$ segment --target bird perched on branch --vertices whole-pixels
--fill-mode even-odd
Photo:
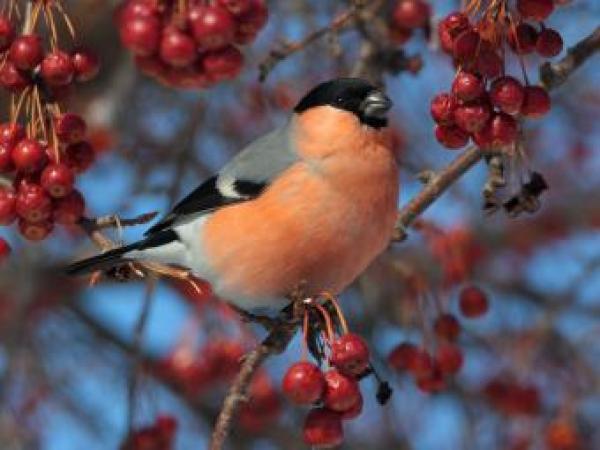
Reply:
[[[389,243],[395,222],[398,197],[398,167],[389,140],[386,115],[393,104],[382,91],[364,80],[352,78],[339,78],[319,84],[298,103],[287,123],[252,142],[211,178],[207,180],[176,205],[171,212],[145,233],[145,239],[72,264],[66,269],[69,274],[82,274],[108,269],[130,261],[150,261],[187,268],[196,276],[209,282],[216,294],[242,309],[285,306],[285,296],[303,282],[308,294],[325,291],[336,294],[350,284]]]

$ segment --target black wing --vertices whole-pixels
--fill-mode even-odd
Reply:
[[[224,195],[217,186],[217,180],[218,176],[213,176],[198,187],[175,205],[171,212],[160,221],[145,232],[146,236],[169,228],[176,223],[181,217],[210,211],[231,204],[249,200],[258,196],[266,186],[266,183],[257,183],[249,181],[237,180],[233,185],[233,190],[238,195],[234,196]]]

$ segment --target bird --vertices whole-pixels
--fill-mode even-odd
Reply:
[[[317,84],[298,102],[284,124],[251,142],[211,177],[176,204],[168,214],[147,230],[141,240],[71,264],[65,269],[70,276],[108,270],[128,262],[149,261],[187,269],[196,277],[207,281],[218,297],[242,310],[281,308],[288,304],[287,295],[301,284],[308,296],[326,292],[337,295],[353,282],[390,243],[396,218],[399,193],[398,162],[392,147],[387,116],[393,102],[381,89],[365,80],[357,78],[336,78]]]

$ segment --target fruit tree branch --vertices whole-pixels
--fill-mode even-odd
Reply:
[[[540,78],[544,86],[550,90],[555,88],[564,83],[571,74],[596,52],[600,50],[600,25],[589,35],[567,51],[567,55],[560,60],[554,63],[547,62],[540,66]]]

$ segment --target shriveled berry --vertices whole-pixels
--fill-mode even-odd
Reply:
[[[100,67],[100,60],[96,54],[90,50],[82,48],[80,48],[73,51],[71,55],[74,69],[75,80],[79,82],[83,82],[91,80],[98,74]]]
[[[174,67],[184,67],[194,62],[197,57],[196,43],[190,35],[174,26],[168,26],[163,32],[159,50],[161,59],[166,63]]]
[[[44,148],[37,140],[29,139],[23,139],[12,149],[12,160],[17,170],[26,173],[32,173],[41,169],[47,163],[47,156]]]
[[[326,386],[323,399],[324,405],[329,409],[333,411],[342,412],[349,410],[359,401],[360,393],[358,383],[352,378],[345,375],[334,369],[330,369],[325,375]]]
[[[516,114],[520,112],[524,97],[524,89],[522,84],[516,79],[510,76],[504,76],[494,81],[491,86],[489,96],[492,104],[508,114]]]
[[[5,187],[0,187],[0,225],[9,225],[15,220],[17,216],[16,211],[16,196],[13,190],[9,188]]]
[[[35,68],[42,60],[44,56],[44,52],[40,36],[33,34],[27,34],[16,37],[10,46],[9,57],[10,61],[20,70],[30,70]]]
[[[486,313],[489,307],[487,297],[483,291],[474,285],[469,285],[462,289],[459,295],[459,305],[461,313],[466,317],[471,318],[478,317]]]
[[[8,17],[4,15],[0,15],[0,52],[6,51],[10,46],[14,39],[15,35],[15,31],[13,26],[11,22]]]
[[[85,210],[85,202],[83,197],[79,191],[73,189],[71,193],[64,197],[56,200],[54,204],[53,218],[56,223],[66,225],[74,224],[82,217]]]
[[[452,149],[456,149],[464,147],[468,143],[469,139],[469,133],[465,131],[461,128],[455,125],[443,125],[437,124],[435,127],[435,137],[441,144],[447,148]]]
[[[331,343],[331,350],[330,363],[341,372],[348,375],[359,375],[365,372],[369,365],[369,350],[367,345],[363,338],[356,334],[352,333],[347,333]]]
[[[300,405],[307,405],[312,404],[320,400],[325,390],[325,379],[319,367],[307,361],[301,361],[290,366],[286,372],[282,384],[282,392],[294,403]]]
[[[43,221],[34,223],[29,222],[24,219],[19,219],[18,225],[21,235],[26,239],[32,241],[40,241],[44,239],[52,232],[53,228],[53,223],[48,220]]]
[[[52,203],[50,198],[44,189],[39,185],[32,183],[25,185],[21,185],[17,193],[15,206],[18,216],[29,222],[34,223],[45,221],[51,217],[52,211]]]
[[[547,91],[542,86],[526,86],[524,100],[521,109],[521,114],[526,117],[531,118],[539,118],[548,113],[551,107],[551,100]]]
[[[461,100],[466,101],[474,100],[484,94],[485,88],[483,81],[475,74],[464,71],[461,71],[457,73],[452,85],[452,93]]]
[[[451,125],[454,121],[454,112],[458,105],[458,102],[453,94],[444,92],[437,95],[432,99],[430,109],[431,115],[436,122],[443,125]]]
[[[528,54],[535,50],[538,34],[537,30],[531,25],[525,22],[520,22],[515,28],[510,30],[508,36],[508,42],[513,51],[518,54]]]
[[[455,341],[458,337],[460,333],[461,329],[460,324],[457,319],[453,314],[448,313],[444,313],[437,317],[434,323],[434,331],[437,337],[450,341]]]
[[[231,43],[233,41],[235,32],[235,22],[233,17],[227,9],[218,5],[208,6],[203,6],[199,5],[191,8],[188,15],[193,36],[197,43],[201,48],[206,50],[219,48]]]
[[[158,50],[160,39],[161,24],[158,18],[151,16],[146,17],[140,16],[136,16],[128,20],[122,22],[119,29],[121,40],[124,46],[133,52],[138,55],[149,56],[153,54]]]
[[[406,29],[420,28],[426,25],[429,19],[430,13],[430,6],[425,2],[421,0],[400,0],[397,4],[393,12],[393,22],[399,27]]]
[[[73,79],[75,71],[71,56],[68,53],[58,50],[47,55],[42,62],[40,72],[41,76],[46,83],[51,86],[63,86],[69,84]]]
[[[517,0],[517,9],[524,19],[531,20],[540,21],[544,21],[553,11],[554,7],[553,0]]]
[[[563,41],[561,36],[558,32],[554,30],[549,28],[544,28],[540,33],[537,39],[536,44],[536,50],[538,54],[544,57],[549,58],[556,56],[562,52],[563,46]]]
[[[65,113],[55,118],[55,129],[57,136],[61,142],[68,144],[76,143],[82,141],[85,136],[86,130],[87,128],[86,123],[82,117],[73,113]]]
[[[66,196],[72,191],[75,179],[75,177],[71,169],[64,164],[49,164],[42,172],[40,180],[41,186],[54,198],[61,198]]]
[[[307,414],[303,429],[303,437],[306,444],[316,449],[332,448],[340,445],[343,441],[343,432],[341,415],[333,411],[323,408],[313,409]]]
[[[462,351],[459,347],[453,344],[446,343],[439,346],[436,356],[437,365],[443,374],[449,375],[457,373],[462,367],[464,359]]]

